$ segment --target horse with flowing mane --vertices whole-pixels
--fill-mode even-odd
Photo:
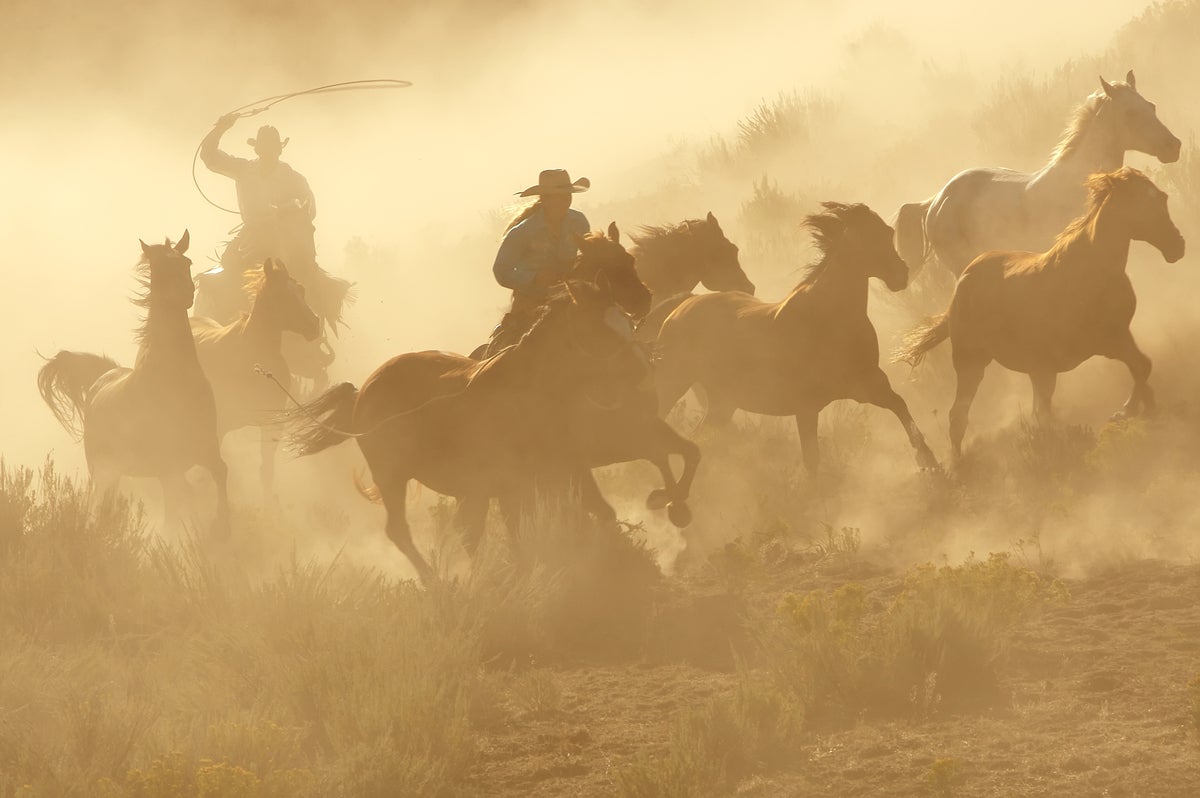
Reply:
[[[328,383],[326,371],[335,358],[327,336],[338,337],[339,326],[345,326],[344,312],[355,300],[352,282],[332,275],[319,265],[317,260],[311,219],[303,207],[284,206],[276,209],[278,217],[271,240],[263,247],[281,262],[288,264],[291,274],[307,288],[307,303],[321,320],[320,336],[303,344],[297,337],[285,336],[283,346],[291,371],[296,375],[312,380],[319,389]],[[198,294],[195,315],[225,324],[234,322],[250,308],[242,285],[245,273],[262,265],[251,261],[252,253],[236,253],[227,259],[229,275],[218,267],[197,277]]]
[[[653,491],[647,504],[665,504],[675,523],[690,520],[685,502],[699,456],[698,448],[669,429],[654,413],[652,394],[648,396],[649,366],[633,338],[629,319],[614,302],[605,271],[592,283],[571,281],[542,308],[536,322],[518,342],[483,362],[444,352],[418,352],[401,355],[380,366],[359,389],[346,382],[336,386],[295,414],[296,425],[289,438],[300,455],[312,455],[353,436],[369,465],[375,488],[364,493],[380,498],[387,510],[386,532],[426,581],[433,572],[413,542],[406,518],[406,486],[411,479],[459,500],[455,522],[470,553],[479,545],[491,497],[498,499],[510,533],[514,533],[536,489],[556,496],[572,488],[579,491],[585,506],[603,520],[616,518],[591,478],[590,468],[611,457],[649,459],[662,471],[665,489]],[[673,452],[685,457],[685,474],[676,482],[666,457]]]
[[[576,239],[580,250],[567,277],[575,280],[594,281],[599,273],[604,273],[616,303],[628,313],[637,318],[644,316],[650,309],[651,293],[639,278],[633,258],[620,243],[620,232],[615,222],[611,222],[606,233],[594,231]],[[505,347],[513,344],[530,329],[537,317],[537,311],[523,312],[515,311],[507,312],[487,343],[476,348],[472,353],[471,358],[481,360],[496,354]]]
[[[1138,93],[1134,73],[1129,71],[1124,82],[1110,83],[1101,78],[1101,88],[1077,108],[1064,135],[1046,166],[1034,173],[1025,173],[1003,168],[975,168],[957,174],[935,196],[923,202],[902,205],[896,217],[897,249],[911,269],[916,270],[933,254],[942,266],[957,275],[978,255],[988,250],[1017,250],[1040,251],[1052,243],[1056,234],[1083,209],[1088,194],[1083,184],[1092,173],[1115,171],[1123,165],[1125,151],[1136,150],[1156,157],[1165,164],[1179,160],[1182,142],[1157,118],[1155,105]]]
[[[904,426],[921,467],[936,468],[936,462],[902,398],[894,391],[880,366],[877,335],[867,313],[869,278],[880,278],[892,292],[907,287],[908,269],[893,248],[893,230],[866,205],[825,202],[821,213],[808,216],[803,224],[812,232],[822,256],[805,278],[782,302],[768,303],[742,292],[713,293],[687,298],[666,319],[659,334],[656,370],[660,411],[666,414],[689,388],[699,384],[707,393],[708,407],[704,424],[727,425],[736,409],[768,415],[794,415],[805,464],[810,473],[818,469],[817,422],[819,412],[832,401],[847,398],[891,410]]]
[[[285,265],[276,258],[268,258],[260,268],[246,270],[244,288],[251,307],[235,321],[222,325],[213,320],[195,316],[190,321],[199,360],[212,386],[216,402],[218,435],[222,438],[230,431],[247,426],[260,427],[261,445],[260,477],[265,497],[273,494],[275,454],[278,447],[277,417],[285,410],[285,397],[278,387],[269,383],[257,371],[264,370],[289,389],[293,387],[292,375],[283,353],[283,333],[292,331],[310,342],[320,334],[321,321],[307,303],[304,286],[291,277]]]
[[[122,368],[109,358],[87,353],[60,351],[44,365],[37,376],[40,395],[63,426],[82,440],[93,485],[93,498],[103,498],[123,476],[156,477],[162,483],[168,519],[173,520],[186,488],[185,472],[196,464],[208,469],[217,487],[216,535],[226,536],[229,528],[225,462],[221,459],[212,390],[198,360],[187,317],[195,292],[190,272],[191,260],[185,256],[190,235],[185,231],[178,244],[142,245],[143,255],[138,265],[145,291],[135,302],[146,309],[146,317],[136,336],[140,345],[133,368]]]
[[[711,291],[739,291],[754,295],[755,287],[740,265],[738,247],[727,238],[711,210],[704,219],[690,219],[676,224],[661,226],[643,226],[632,238],[635,243],[633,250],[638,274],[653,296],[653,307],[638,326],[638,339],[649,341],[653,340],[666,317],[701,284]]]
[[[959,457],[971,405],[987,366],[993,359],[1010,370],[1029,374],[1033,389],[1035,418],[1049,420],[1057,374],[1069,371],[1096,354],[1123,362],[1133,375],[1134,387],[1118,416],[1154,411],[1154,398],[1148,382],[1152,362],[1136,345],[1129,328],[1137,302],[1126,268],[1131,240],[1146,241],[1158,249],[1169,264],[1184,256],[1185,242],[1168,213],[1167,196],[1139,171],[1126,167],[1110,173],[1094,175],[1087,183],[1087,212],[1067,226],[1047,252],[1001,251],[985,253],[973,261],[959,278],[948,310],[911,332],[893,360],[918,364],[928,351],[950,338],[958,385],[949,420],[952,454]]]

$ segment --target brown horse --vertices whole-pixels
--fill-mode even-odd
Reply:
[[[282,350],[283,332],[295,332],[311,342],[319,335],[321,321],[307,303],[304,287],[290,276],[285,265],[276,258],[268,258],[261,268],[247,270],[245,288],[250,304],[249,312],[229,324],[221,325],[211,319],[192,317],[191,327],[199,360],[212,386],[216,402],[218,435],[223,438],[230,431],[247,426],[260,427],[261,454],[260,475],[265,497],[273,494],[275,453],[280,439],[275,426],[276,417],[285,409],[284,396],[276,386],[268,383],[257,371],[264,370],[285,386],[292,388],[293,379]]]
[[[794,415],[800,437],[804,462],[810,473],[818,468],[817,421],[819,412],[832,401],[848,398],[890,409],[903,424],[922,468],[937,465],[905,404],[880,368],[877,335],[867,313],[869,277],[879,277],[892,292],[907,285],[908,270],[893,248],[892,229],[866,205],[826,202],[822,213],[806,217],[805,226],[812,232],[823,257],[783,302],[767,303],[741,292],[714,293],[687,298],[664,322],[659,338],[656,374],[661,412],[666,413],[691,386],[700,385],[708,396],[707,424],[727,424],[736,408],[768,415]]]
[[[635,246],[632,251],[636,260],[638,274],[653,296],[653,308],[638,327],[638,337],[642,340],[654,340],[666,317],[701,284],[711,291],[739,291],[754,295],[755,287],[740,266],[738,247],[728,240],[714,215],[710,211],[704,219],[686,220],[678,224],[663,226],[643,226],[633,238]]]
[[[579,252],[567,278],[593,282],[599,273],[604,273],[616,304],[636,318],[641,318],[650,310],[651,293],[638,277],[633,258],[619,242],[620,232],[615,222],[609,224],[607,233],[593,232],[577,238]],[[505,347],[513,344],[530,328],[537,317],[537,309],[521,310],[515,308],[508,312],[494,330],[490,340],[472,352],[472,358],[483,359],[496,354]]]
[[[81,433],[95,497],[103,497],[123,476],[156,477],[161,481],[170,519],[186,485],[184,474],[195,464],[208,469],[217,487],[216,534],[227,535],[229,527],[225,464],[220,455],[213,392],[198,360],[186,313],[194,298],[190,259],[185,256],[190,235],[185,231],[178,244],[142,245],[143,255],[139,265],[146,291],[136,302],[148,311],[137,335],[140,345],[133,369],[122,368],[110,359],[87,353],[60,351],[43,366],[38,375],[39,392],[56,417],[70,431]]]
[[[387,533],[426,580],[432,569],[412,542],[405,511],[406,486],[412,478],[440,493],[460,499],[456,520],[468,550],[474,551],[481,537],[490,498],[499,498],[509,531],[514,532],[533,487],[557,493],[595,464],[598,452],[585,450],[597,420],[619,420],[623,406],[636,418],[653,417],[644,399],[649,367],[634,341],[628,319],[614,303],[603,272],[594,284],[572,281],[565,292],[547,302],[534,326],[514,345],[483,362],[442,352],[422,352],[400,355],[379,367],[358,390],[348,382],[334,387],[305,408],[291,439],[300,454],[308,456],[354,436],[370,468],[379,496],[387,510]],[[676,485],[664,452],[659,460],[667,488],[652,495],[682,504],[699,456],[688,441],[689,468]],[[623,454],[617,434],[624,434],[627,448],[647,450],[654,442],[643,423],[616,430],[610,425],[603,434],[610,448],[602,454]],[[586,481],[576,486],[585,502],[597,500],[598,490]],[[658,428],[661,442],[674,434]]]
[[[1152,362],[1136,345],[1129,328],[1137,302],[1125,269],[1131,240],[1145,241],[1156,247],[1170,264],[1184,255],[1184,240],[1168,214],[1167,197],[1142,173],[1129,167],[1094,176],[1086,183],[1089,194],[1086,214],[1070,224],[1046,253],[1003,251],[985,253],[974,260],[959,278],[948,310],[910,333],[895,359],[917,365],[928,351],[950,338],[958,388],[950,414],[950,437],[953,454],[959,457],[970,407],[987,366],[993,359],[1010,370],[1029,374],[1033,388],[1035,417],[1048,420],[1058,373],[1069,371],[1098,354],[1125,363],[1134,378],[1133,390],[1118,416],[1154,411],[1154,398],[1148,382]]]

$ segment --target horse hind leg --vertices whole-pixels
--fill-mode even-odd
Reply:
[[[955,358],[955,364],[957,383],[955,399],[949,414],[949,431],[952,455],[956,459],[961,457],[962,441],[964,437],[970,409],[983,377],[987,361],[962,358]]]
[[[819,470],[818,425],[819,408],[806,408],[795,415],[795,421],[800,441],[802,459],[807,472],[811,476],[815,476]]]
[[[422,583],[428,584],[434,575],[431,567],[415,546],[406,516],[406,498],[408,479],[381,479],[377,474],[376,483],[387,514],[385,529],[388,536],[397,547],[409,560],[415,569]]]
[[[458,498],[453,524],[461,539],[465,548],[472,559],[476,556],[484,533],[490,502],[489,497],[467,496]]]

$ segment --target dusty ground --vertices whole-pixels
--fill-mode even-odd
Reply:
[[[1139,560],[1081,580],[1065,580],[1071,598],[1015,629],[1001,672],[1002,702],[975,715],[935,716],[920,722],[862,722],[850,729],[806,736],[789,767],[744,780],[736,794],[751,796],[874,796],[944,795],[964,796],[1200,796],[1200,740],[1190,724],[1187,682],[1200,673],[1200,567]],[[530,711],[528,699],[503,707],[503,718],[485,734],[472,783],[483,794],[503,796],[608,796],[616,790],[617,774],[641,753],[665,751],[679,710],[732,690],[736,678],[724,653],[705,657],[703,647],[679,645],[682,658],[665,651],[638,662],[596,665],[584,662],[552,665],[546,677],[559,691],[548,705]],[[900,576],[861,560],[831,568],[830,562],[795,562],[776,567],[743,597],[750,625],[786,591],[833,588],[851,579],[885,595],[899,590]],[[695,600],[698,613],[722,603],[701,566],[674,579],[672,586]],[[719,633],[708,644],[720,649]]]

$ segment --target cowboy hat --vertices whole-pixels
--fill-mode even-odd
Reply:
[[[523,197],[547,194],[572,193],[577,193],[585,191],[590,187],[590,181],[585,177],[572,182],[567,171],[562,169],[550,169],[540,172],[538,183],[518,193],[518,195]]]
[[[255,148],[262,146],[283,148],[290,140],[290,138],[281,140],[278,130],[274,127],[270,125],[265,125],[260,127],[255,138],[251,138],[247,139],[247,143]]]

